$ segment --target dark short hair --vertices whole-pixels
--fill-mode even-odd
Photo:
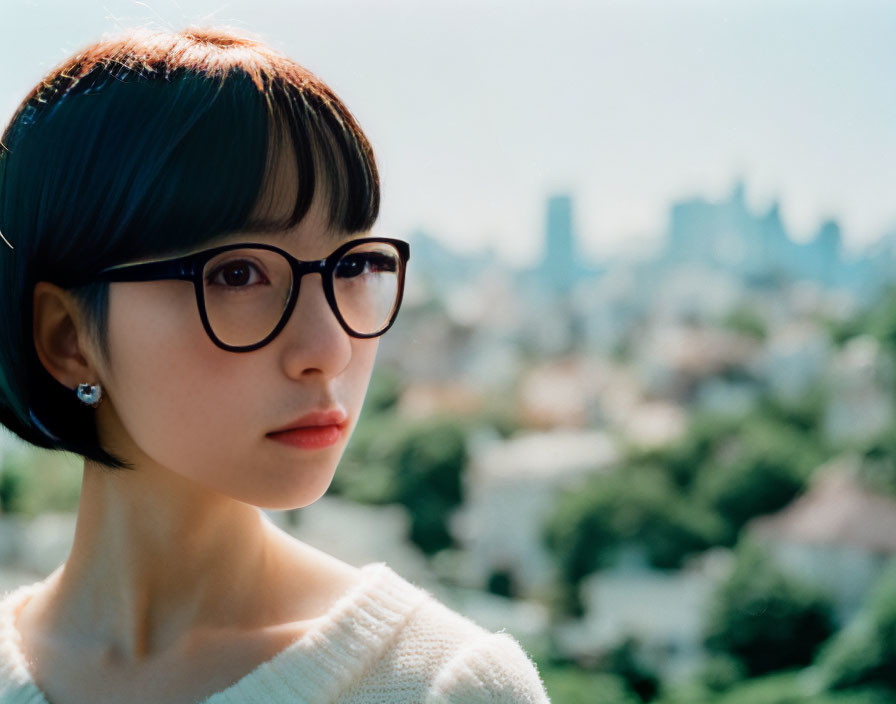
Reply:
[[[352,115],[330,88],[312,73],[258,41],[224,28],[192,28],[176,33],[134,29],[86,47],[51,71],[21,103],[0,139],[0,229],[0,245],[0,423],[26,441],[40,447],[75,452],[112,469],[132,466],[100,447],[93,410],[49,374],[37,358],[33,340],[33,290],[37,281],[63,282],[73,274],[86,277],[108,266],[199,246],[220,235],[241,230],[283,231],[296,225],[307,214],[317,189],[326,198],[329,230],[348,234],[371,229],[379,211],[379,178],[371,146]],[[108,283],[95,283],[71,289],[103,354],[108,357],[106,330]],[[298,187],[285,213],[263,206],[284,163],[291,168]]]

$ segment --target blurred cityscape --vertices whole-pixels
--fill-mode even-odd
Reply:
[[[589,261],[582,255],[572,196],[552,194],[545,203],[543,254],[535,266],[514,269],[492,253],[460,254],[421,230],[411,234],[410,274],[402,313],[382,343],[364,412],[328,495],[306,509],[268,515],[300,539],[357,565],[381,560],[487,628],[512,632],[534,656],[554,702],[882,703],[896,701],[896,419],[894,415],[896,325],[896,229],[859,254],[846,253],[837,221],[824,222],[810,241],[795,242],[780,218],[778,203],[759,212],[749,206],[740,181],[721,202],[695,198],[671,204],[660,246],[650,256]],[[65,559],[72,532],[80,475],[74,460],[25,448],[5,435],[0,477],[0,590],[43,577]]]

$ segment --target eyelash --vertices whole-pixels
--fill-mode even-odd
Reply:
[[[206,283],[218,285],[222,287],[234,290],[248,288],[253,285],[269,283],[267,276],[255,263],[247,259],[237,259],[218,265],[206,278]],[[368,273],[375,273],[383,271],[395,271],[396,266],[394,261],[391,257],[374,252],[359,252],[348,256],[340,261],[333,272],[336,278],[353,279]],[[216,284],[215,279],[224,271],[233,266],[247,267],[255,271],[263,280],[255,283],[238,286],[229,286],[225,284]],[[356,271],[350,268],[362,262],[362,271]],[[349,276],[339,277],[340,270],[346,273],[352,272]]]
[[[261,270],[253,262],[243,259],[230,261],[220,265],[206,277],[206,284],[214,284],[216,279],[220,273],[235,265],[246,266],[252,269],[260,275],[263,280],[257,283],[268,283],[268,279]],[[236,289],[247,288],[254,284],[248,284],[240,286],[231,286],[224,284],[219,284],[225,288]]]
[[[347,265],[352,264],[363,257],[363,263],[364,267],[363,271],[346,278],[353,278],[368,272],[391,271],[395,271],[395,265],[394,260],[386,255],[379,255],[375,252],[365,252],[363,253],[356,253],[340,261],[340,264],[344,263]],[[337,265],[336,272],[338,272],[341,266]]]

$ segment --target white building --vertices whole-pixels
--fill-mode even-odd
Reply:
[[[820,325],[814,322],[797,322],[789,321],[772,328],[760,354],[755,359],[751,366],[756,375],[766,380],[777,396],[787,399],[798,399],[808,391],[825,372],[832,353],[829,335]]]
[[[580,590],[585,611],[584,618],[561,625],[555,631],[556,642],[563,651],[579,659],[595,658],[629,638],[636,640],[642,653],[665,678],[680,680],[694,674],[704,662],[705,654],[702,645],[702,628],[708,604],[716,587],[730,572],[732,561],[728,550],[714,550],[701,555],[682,570],[664,571],[640,567],[622,567],[601,571],[583,580]]]
[[[700,382],[723,373],[728,369],[748,366],[755,357],[759,345],[755,340],[743,334],[708,325],[664,321],[655,317],[636,338],[633,364],[646,391],[653,396],[689,403],[695,399]]]
[[[893,404],[894,372],[892,358],[882,349],[878,340],[868,335],[862,335],[848,341],[833,359],[826,376],[830,400],[824,416],[824,430],[829,439],[835,442],[868,440],[890,427],[894,419]]]
[[[598,431],[562,431],[524,434],[508,441],[494,441],[478,449],[474,447],[465,480],[466,502],[452,518],[452,531],[465,550],[467,577],[472,586],[484,587],[493,573],[502,572],[509,574],[520,595],[530,596],[551,585],[554,574],[553,563],[543,543],[543,528],[558,491],[575,483],[591,473],[606,470],[618,460],[618,451],[609,436]]]
[[[834,600],[843,623],[858,611],[876,580],[896,558],[896,497],[877,494],[863,487],[856,477],[860,460],[852,455],[835,459],[816,471],[815,479],[807,492],[778,513],[756,519],[749,524],[748,531],[766,546],[782,568],[826,590]]]

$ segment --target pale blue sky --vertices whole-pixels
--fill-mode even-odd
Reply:
[[[25,92],[55,63],[104,33],[135,24],[178,29],[192,22],[222,23],[252,31],[324,78],[349,105],[374,143],[384,180],[380,231],[403,236],[419,226],[464,250],[492,244],[511,261],[524,262],[539,253],[546,194],[566,189],[574,195],[576,224],[587,252],[597,255],[645,245],[662,232],[670,200],[692,195],[723,196],[739,174],[746,180],[748,200],[759,208],[779,197],[783,216],[799,240],[809,237],[826,216],[840,219],[849,247],[867,244],[896,223],[896,41],[896,2],[863,0],[606,0],[589,2],[572,0],[223,0],[4,0],[0,72],[0,113],[4,124]]]

